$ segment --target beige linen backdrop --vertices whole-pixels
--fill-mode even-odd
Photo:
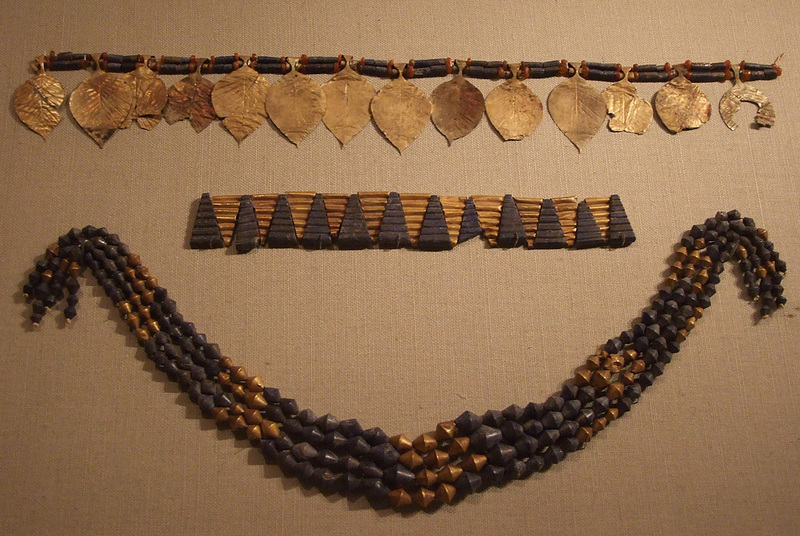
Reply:
[[[1,31],[0,94],[8,105],[0,120],[2,254],[0,258],[0,371],[0,534],[798,534],[800,430],[797,356],[800,296],[795,271],[800,269],[799,93],[800,15],[796,2],[607,1],[381,2],[118,2],[36,0],[4,4]],[[765,228],[790,267],[785,283],[788,306],[758,323],[734,270],[725,271],[710,309],[665,373],[626,417],[550,472],[469,497],[457,506],[407,514],[373,510],[365,500],[322,496],[264,463],[258,451],[202,418],[199,410],[147,360],[94,281],[83,283],[77,321],[65,326],[59,311],[31,330],[20,288],[46,246],[73,226],[106,226],[130,245],[179,304],[181,311],[236,361],[306,407],[413,437],[461,413],[545,400],[598,345],[627,328],[654,295],[681,232],[719,211],[736,208]],[[372,123],[343,149],[322,124],[297,148],[267,122],[239,146],[218,122],[197,135],[187,122],[118,132],[101,151],[64,108],[64,119],[45,142],[15,119],[11,104],[13,90],[29,76],[28,60],[49,49],[150,55],[335,55],[395,59],[439,57],[518,60],[582,59],[626,64],[721,60],[770,62],[782,52],[784,75],[776,81],[754,83],[775,102],[777,121],[772,130],[750,128],[755,107],[744,105],[735,133],[725,128],[716,107],[730,83],[702,85],[713,106],[711,121],[699,130],[672,135],[655,121],[644,136],[611,133],[604,127],[580,155],[547,115],[532,137],[504,144],[486,120],[451,148],[431,124],[401,157]],[[536,197],[621,195],[637,235],[636,244],[622,250],[546,251],[488,249],[476,240],[448,252],[259,250],[246,255],[187,249],[187,227],[193,203],[200,195],[293,191],[348,192],[377,190],[462,195],[507,193]],[[544,102],[560,78],[525,82]],[[85,71],[56,74],[70,92],[86,77]],[[640,84],[638,94],[650,100],[661,84]],[[443,79],[413,81],[428,95]],[[498,83],[475,81],[485,96]],[[168,86],[180,77],[162,76]]]

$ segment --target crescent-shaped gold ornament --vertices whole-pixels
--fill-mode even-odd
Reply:
[[[719,106],[720,114],[727,127],[731,130],[735,130],[738,126],[733,117],[739,110],[742,102],[750,102],[754,104],[759,108],[755,119],[756,126],[761,126],[770,127],[774,124],[776,115],[774,108],[768,97],[756,87],[743,83],[740,78],[740,70],[738,66],[733,66],[734,86],[727,91],[720,100]]]

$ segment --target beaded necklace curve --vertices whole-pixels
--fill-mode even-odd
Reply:
[[[143,129],[151,130],[164,118],[170,124],[187,118],[198,133],[218,118],[239,144],[268,119],[296,146],[322,121],[344,146],[372,120],[400,153],[419,136],[431,119],[449,144],[473,131],[485,113],[502,140],[520,140],[532,134],[542,120],[543,102],[522,80],[558,77],[568,78],[554,88],[547,99],[548,112],[556,124],[580,152],[608,119],[608,130],[644,134],[653,120],[654,110],[649,101],[637,96],[636,83],[663,82],[654,99],[655,110],[664,127],[672,133],[698,128],[711,118],[711,103],[696,83],[733,81],[734,85],[721,98],[718,111],[730,130],[738,128],[733,118],[744,101],[758,106],[755,125],[769,127],[775,123],[775,109],[767,96],[748,82],[774,80],[782,74],[777,60],[771,64],[725,61],[710,63],[653,64],[624,67],[620,64],[585,61],[570,64],[565,60],[519,62],[436,59],[413,60],[395,64],[394,60],[353,59],[349,56],[238,56],[185,57],[54,52],[33,59],[34,76],[17,88],[13,103],[20,121],[45,138],[62,119],[58,110],[68,97],[61,83],[44,71],[94,70],[70,95],[69,108],[76,121],[100,147],[118,130],[130,127],[134,121]],[[415,78],[441,77],[454,76],[434,89],[429,97],[410,81]],[[466,77],[503,81],[485,97]],[[377,92],[364,75],[393,79]],[[168,90],[159,75],[187,75]],[[601,94],[586,80],[612,82]],[[309,75],[330,74],[334,77],[321,85]],[[204,78],[202,74],[224,74],[216,84]],[[283,75],[272,85],[264,74]]]
[[[252,442],[269,463],[275,463],[287,474],[326,493],[364,494],[376,508],[429,508],[455,502],[469,494],[543,471],[562,461],[570,453],[585,447],[593,436],[627,413],[663,371],[710,304],[726,262],[738,262],[745,287],[764,318],[786,303],[781,283],[787,268],[764,230],[735,210],[720,213],[691,228],[681,240],[662,290],[632,327],[605,342],[558,392],[541,403],[513,404],[502,410],[490,410],[481,416],[467,411],[412,440],[404,434],[390,436],[378,427],[364,429],[356,419],[339,420],[330,414],[319,416],[309,409],[300,409],[298,403],[235,364],[178,312],[176,303],[125,243],[104,228],[72,229],[47,250],[22,290],[32,303],[31,321],[38,326],[47,310],[66,297],[65,318],[75,318],[80,276],[88,266],[149,358],[199,406],[204,416]]]

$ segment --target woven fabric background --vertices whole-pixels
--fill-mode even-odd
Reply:
[[[292,1],[269,5],[227,2],[126,3],[36,0],[4,8],[1,32],[0,96],[9,104],[0,116],[0,227],[4,241],[0,261],[0,371],[0,534],[484,534],[795,534],[800,523],[800,430],[797,346],[800,340],[800,297],[794,272],[800,267],[799,10],[794,2],[604,2]],[[733,269],[725,272],[712,306],[666,372],[630,413],[580,451],[546,473],[469,497],[457,506],[404,515],[372,509],[366,501],[324,496],[264,464],[257,450],[216,428],[147,360],[94,281],[83,284],[78,320],[68,325],[51,313],[38,330],[31,330],[21,288],[28,271],[50,243],[73,226],[107,226],[132,246],[177,301],[183,313],[235,360],[306,407],[413,437],[461,413],[545,400],[597,346],[629,326],[654,293],[681,232],[719,211],[736,208],[765,227],[790,268],[785,284],[789,305],[767,320],[758,322]],[[770,62],[782,51],[784,75],[776,81],[754,83],[774,100],[778,120],[772,130],[748,128],[756,108],[743,106],[738,131],[728,132],[715,107],[729,84],[702,85],[714,107],[711,121],[699,130],[671,135],[656,122],[643,137],[603,129],[580,155],[547,115],[533,136],[505,144],[486,121],[450,147],[431,124],[401,157],[372,123],[345,148],[321,125],[296,149],[268,122],[238,146],[218,122],[198,135],[185,123],[118,132],[101,151],[68,114],[45,143],[17,120],[11,107],[13,90],[28,77],[27,60],[49,49],[202,56],[214,54],[327,55],[342,53],[388,59],[439,57],[518,60],[583,59],[627,64],[719,60]],[[194,201],[201,195],[288,191],[352,192],[376,190],[460,195],[509,193],[536,197],[620,195],[639,239],[628,249],[575,251],[494,250],[475,240],[450,252],[261,250],[245,255],[187,249],[187,228]],[[560,78],[525,82],[544,100]],[[72,71],[56,75],[70,92],[87,74]],[[640,84],[638,93],[649,100],[661,84]],[[441,79],[413,81],[429,95]],[[476,81],[486,95],[498,82]]]

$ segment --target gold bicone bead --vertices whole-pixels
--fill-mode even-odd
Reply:
[[[679,343],[681,343],[685,341],[689,332],[685,329],[681,329],[677,332],[675,340]]]
[[[248,409],[242,404],[237,402],[237,403],[232,404],[228,409],[230,414],[233,415],[243,415],[245,410]]]
[[[140,326],[140,319],[138,314],[132,313],[125,316],[125,323],[133,330],[137,330]]]
[[[424,459],[425,464],[436,469],[440,468],[447,464],[450,460],[450,456],[445,452],[439,449],[435,449],[426,455]]]
[[[240,366],[232,366],[230,369],[231,381],[235,383],[241,383],[245,381],[248,377],[244,367]]]
[[[147,320],[146,324],[148,329],[151,334],[156,334],[160,329],[159,325],[158,325],[157,321],[151,318]]]
[[[138,254],[134,253],[129,253],[127,257],[128,265],[132,267],[133,267],[137,266],[141,264],[140,256]]]
[[[147,277],[145,283],[147,288],[151,290],[156,290],[154,289],[158,287],[158,280],[154,277]]]
[[[154,292],[151,290],[145,290],[145,291],[141,293],[142,304],[143,303],[148,305],[151,304],[154,300]]]
[[[469,447],[470,441],[468,437],[456,437],[451,441],[447,451],[450,456],[456,457],[462,455],[466,453]]]
[[[220,384],[221,385],[225,388],[230,388],[232,384],[231,383],[229,374],[224,372],[219,372],[217,376],[217,379]]]
[[[630,371],[624,371],[620,376],[620,380],[623,385],[628,386],[626,385],[631,385],[635,382],[635,378],[634,374]]]
[[[260,424],[261,429],[264,436],[271,438],[276,438],[280,436],[281,431],[278,423],[264,419]]]
[[[580,427],[576,435],[576,436],[581,443],[586,443],[590,441],[594,433],[591,427]]]
[[[403,489],[394,489],[389,492],[388,497],[393,508],[398,509],[408,506],[412,504],[412,499],[410,495]]]
[[[697,272],[697,271],[694,265],[687,265],[682,271],[682,276],[685,277],[693,277]]]
[[[619,411],[618,408],[610,408],[606,414],[606,417],[608,421],[609,422],[613,421],[617,419],[619,415]]]
[[[223,407],[215,407],[211,409],[211,414],[216,423],[221,423],[225,422],[229,419],[229,414],[227,409]]]
[[[611,378],[611,372],[607,370],[595,370],[592,376],[591,385],[596,389],[602,389],[608,386],[610,382]]]
[[[693,264],[696,263],[700,260],[701,255],[699,251],[698,250],[694,250],[689,254],[688,261]]]
[[[451,421],[445,421],[437,424],[435,432],[435,438],[439,441],[443,441],[451,439],[455,436],[456,428],[455,422]]]
[[[702,318],[704,313],[704,309],[700,307],[696,306],[693,309],[693,316],[697,319],[698,319]]]
[[[768,271],[766,267],[764,266],[760,266],[756,271],[755,273],[757,278],[762,279],[766,278],[768,275]]]
[[[695,240],[694,246],[696,250],[701,250],[705,248],[706,247],[706,243],[705,239],[701,237]]]
[[[694,282],[691,286],[691,291],[695,294],[701,294],[703,291],[703,285],[699,282]]]
[[[601,355],[596,354],[589,357],[586,362],[586,367],[590,370],[595,370],[599,368],[601,363],[602,358]]]
[[[465,458],[465,460],[461,464],[462,469],[471,472],[478,473],[485,466],[487,462],[487,457],[484,455],[476,454],[472,454]]]
[[[421,434],[412,443],[414,448],[418,451],[424,454],[436,448],[438,443],[434,437],[428,434]]]
[[[238,399],[243,399],[245,395],[245,390],[243,386],[239,384],[232,384],[231,387],[231,391],[234,396]]]
[[[74,277],[78,277],[81,273],[81,269],[80,264],[76,263],[78,262],[71,262],[68,269],[69,273],[70,276]]]
[[[598,417],[593,423],[592,428],[595,434],[605,429],[607,422],[607,421],[606,417]]]
[[[675,257],[678,261],[682,262],[685,261],[688,256],[688,252],[686,248],[687,247],[682,246],[677,249],[675,253]]]
[[[698,283],[704,284],[708,281],[709,277],[707,269],[702,269],[697,273],[695,277],[695,281],[700,282]]]
[[[247,406],[254,409],[261,410],[265,409],[268,405],[262,393],[255,393],[249,392],[245,394],[245,402]]]
[[[390,443],[394,448],[400,452],[403,452],[412,449],[413,447],[411,440],[404,434],[398,434],[389,438]]]
[[[131,285],[134,291],[139,292],[137,293],[142,293],[146,288],[144,281],[139,279],[134,279]]]
[[[431,490],[422,486],[421,488],[412,494],[412,498],[415,504],[416,504],[422,508],[426,508],[432,504],[435,499],[435,493]]]
[[[438,481],[438,477],[436,473],[427,468],[420,471],[416,474],[416,479],[418,483],[422,486],[430,488]]]
[[[127,300],[124,300],[119,302],[118,307],[120,314],[124,316],[133,312],[131,305]]]
[[[248,391],[255,392],[263,392],[265,385],[262,379],[258,376],[247,377],[245,384]]]
[[[258,440],[262,439],[262,431],[259,425],[249,425],[246,429],[247,436],[251,441]]]
[[[626,363],[629,363],[636,359],[637,355],[638,355],[636,351],[635,350],[631,348],[632,349],[627,349],[623,351],[623,354],[622,354],[624,358]]]
[[[699,266],[703,269],[707,269],[712,267],[713,266],[713,262],[710,256],[705,255],[705,256],[700,257],[699,261],[698,262]]]
[[[413,450],[409,450],[402,454],[399,458],[400,463],[412,470],[415,470],[425,464],[422,458],[417,452]]]
[[[446,504],[450,504],[454,499],[457,493],[456,489],[453,485],[446,483],[441,483],[438,487],[436,491],[436,499],[440,502]]]
[[[231,415],[229,418],[228,423],[230,427],[233,431],[239,431],[243,430],[247,428],[247,423],[242,415]]]
[[[219,360],[220,367],[224,370],[229,372],[230,368],[234,366],[231,358],[226,356],[221,356]]]
[[[624,385],[620,382],[612,382],[608,387],[606,391],[606,395],[609,399],[614,400],[619,398],[623,396],[625,389]]]
[[[764,240],[768,240],[769,234],[767,229],[761,228],[756,228],[756,233],[758,237]]]
[[[454,465],[446,465],[443,469],[439,471],[437,475],[440,480],[444,482],[450,483],[454,483],[461,475],[463,473],[463,469],[461,467]]]
[[[644,372],[646,369],[646,365],[644,361],[645,360],[638,359],[633,362],[631,370],[634,374],[638,374]]]
[[[669,270],[671,274],[680,274],[683,272],[684,268],[683,263],[679,261],[676,261],[670,265]]]
[[[582,387],[587,385],[591,382],[592,372],[587,368],[581,368],[575,371],[574,381],[577,386]]]
[[[625,362],[624,358],[621,356],[616,354],[612,354],[605,360],[603,364],[604,368],[613,373],[621,371],[624,366]]]
[[[740,259],[746,259],[748,255],[747,250],[744,245],[739,245],[736,249],[735,253],[735,257],[739,258]]]
[[[263,420],[263,416],[259,410],[247,408],[244,412],[244,417],[247,423],[253,425],[260,424]]]
[[[685,328],[687,332],[693,330],[696,324],[696,318],[694,317],[690,317],[686,319],[686,326]]]
[[[135,334],[138,341],[143,342],[147,341],[150,337],[149,333],[145,329],[140,327],[135,330]]]
[[[666,284],[669,288],[674,288],[677,284],[679,280],[678,276],[676,274],[672,273],[666,278],[665,282]]]
[[[52,259],[58,256],[59,251],[59,247],[58,244],[53,244],[46,249],[45,258],[48,260]]]

